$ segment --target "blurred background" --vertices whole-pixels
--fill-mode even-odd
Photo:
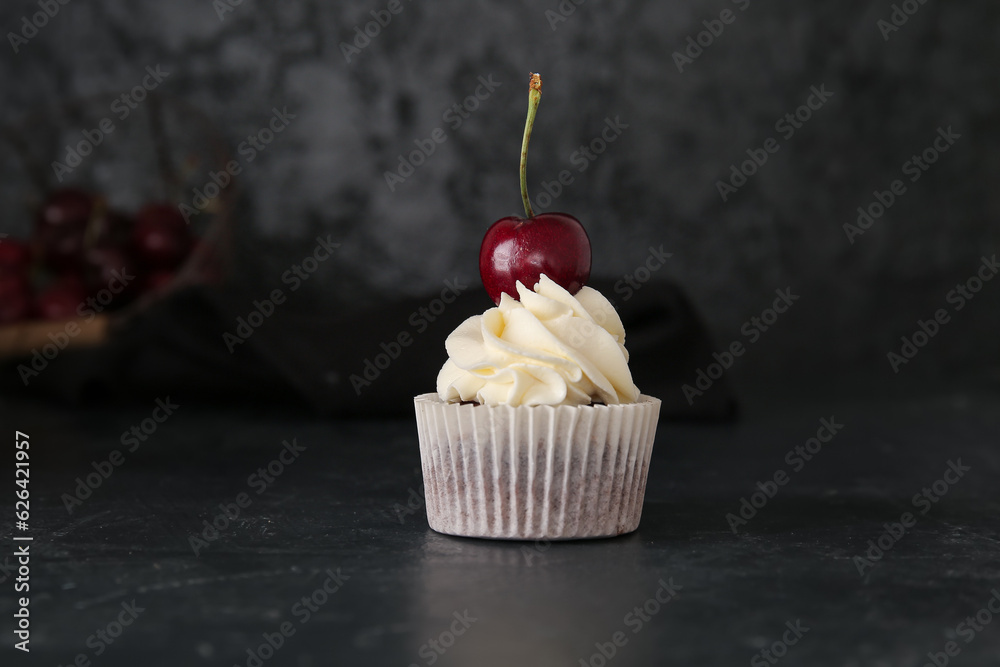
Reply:
[[[0,62],[5,148],[0,159],[0,232],[32,241],[31,297],[62,280],[47,258],[37,216],[53,191],[72,186],[100,196],[126,218],[123,243],[142,286],[112,306],[128,324],[93,333],[98,347],[67,351],[27,384],[17,368],[48,340],[9,333],[5,393],[40,390],[73,401],[181,387],[238,400],[293,395],[318,409],[353,400],[338,413],[363,413],[391,401],[406,412],[413,387],[431,392],[447,334],[462,318],[489,307],[476,270],[479,244],[490,222],[520,212],[517,165],[529,70],[543,73],[544,93],[530,152],[528,179],[536,210],[562,210],[579,217],[593,240],[593,279],[636,326],[637,383],[663,393],[684,412],[683,388],[736,340],[748,347],[724,377],[739,398],[912,391],[914,387],[997,382],[1000,281],[985,282],[972,299],[952,292],[989,267],[1000,240],[998,55],[1000,6],[984,1],[799,3],[789,1],[460,3],[180,0],[168,3],[94,2],[8,2],[0,10],[9,50]],[[184,252],[161,262],[150,249],[135,251],[135,215],[151,201],[187,206]],[[415,335],[418,345],[369,386],[352,381],[401,331]],[[890,358],[941,308],[950,318],[910,362],[893,367]],[[276,289],[286,298],[244,344],[227,339]],[[775,303],[777,289],[800,297],[766,331],[752,321]],[[464,296],[438,319],[419,315],[451,284]],[[287,275],[307,257],[316,258],[299,282]],[[91,265],[83,290],[100,290]],[[126,387],[107,392],[109,372]],[[725,395],[715,413],[728,414],[732,398]],[[859,206],[873,216],[859,229]],[[147,224],[169,238],[163,221]],[[896,179],[906,192],[891,195]]]
[[[345,1],[299,0],[5,0],[0,8],[0,423],[30,441],[30,501],[8,533],[31,537],[31,660],[0,654],[2,664],[215,665],[422,664],[602,664],[627,615],[675,575],[684,590],[614,664],[759,664],[797,618],[814,628],[788,664],[910,665],[947,662],[958,635],[965,664],[1000,664],[997,629],[969,637],[959,627],[997,593],[997,434],[1000,430],[1000,264],[1000,4],[993,0],[741,0]],[[434,390],[447,336],[463,319],[493,306],[478,278],[479,243],[494,220],[522,212],[517,171],[530,71],[545,79],[526,172],[535,211],[565,211],[582,220],[594,247],[591,285],[613,300],[623,319],[635,384],[663,403],[639,533],[584,543],[483,542],[440,535],[427,527],[412,397]],[[272,660],[265,644],[311,590],[329,604]],[[441,662],[426,647],[467,610],[484,619]],[[150,609],[105,656],[93,633],[116,627],[125,604]],[[0,615],[15,619],[15,555],[14,542],[0,559]],[[351,580],[328,602],[324,580],[342,570]]]

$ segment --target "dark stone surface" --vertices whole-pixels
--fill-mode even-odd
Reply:
[[[756,411],[738,426],[659,425],[641,526],[635,534],[616,539],[543,545],[455,539],[429,531],[421,508],[411,514],[397,512],[421,486],[414,422],[319,422],[261,410],[209,411],[183,405],[70,515],[59,498],[118,447],[121,434],[153,410],[61,412],[22,401],[0,406],[4,428],[29,432],[32,446],[32,654],[27,658],[10,650],[11,578],[2,581],[3,665],[68,665],[80,651],[94,658],[86,638],[115,619],[126,601],[146,609],[93,665],[246,665],[247,651],[287,620],[296,631],[266,665],[427,665],[421,646],[449,629],[457,611],[477,619],[435,665],[579,665],[620,630],[627,638],[613,665],[746,664],[797,620],[810,629],[779,664],[923,666],[928,651],[941,652],[963,620],[983,608],[1000,585],[997,444],[1000,420],[996,393],[950,395],[902,402],[801,404]],[[884,528],[910,510],[918,522],[862,577],[853,561]],[[188,537],[241,492],[248,492],[253,503],[196,557]],[[959,635],[957,665],[993,664],[1000,655],[1000,629],[995,621],[971,637]],[[735,536],[725,518],[779,469],[791,479]],[[307,448],[258,496],[248,476],[277,457],[286,438]],[[970,470],[923,516],[911,501],[960,459]],[[823,418],[844,426],[798,473],[784,455],[815,435]],[[348,579],[305,623],[293,606],[338,570]],[[640,626],[625,616],[657,594],[660,579],[678,584],[678,595]],[[4,535],[10,532],[9,513],[2,518]]]

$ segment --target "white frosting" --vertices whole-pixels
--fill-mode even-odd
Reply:
[[[608,404],[634,403],[639,395],[628,367],[628,352],[624,346],[625,334],[619,315],[605,297],[592,288],[584,287],[574,296],[543,274],[533,291],[517,283],[520,302],[503,293],[499,306],[466,320],[445,340],[449,357],[437,377],[437,393],[443,401],[472,401],[488,405],[586,405],[596,401]]]

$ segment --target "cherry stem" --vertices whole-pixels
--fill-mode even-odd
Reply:
[[[527,152],[533,126],[541,96],[541,79],[539,74],[532,72],[529,83],[529,94],[528,109],[522,143],[520,162],[520,180],[521,194],[527,218],[533,218],[533,213],[527,190],[526,170]]]

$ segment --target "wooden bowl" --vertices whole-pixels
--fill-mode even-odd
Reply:
[[[204,191],[213,173],[222,173],[232,161],[232,152],[215,123],[201,111],[183,100],[152,92],[123,118],[119,91],[68,101],[56,109],[36,110],[18,124],[0,128],[0,140],[14,150],[0,150],[0,201],[15,202],[0,220],[0,231],[22,239],[30,239],[36,213],[49,191],[72,186],[103,195],[110,207],[130,215],[147,202],[164,201],[191,206],[198,212],[189,221],[199,243],[168,285],[142,295],[123,307],[105,311],[95,317],[68,321],[25,321],[0,327],[0,360],[32,355],[60,342],[69,347],[102,345],[112,336],[116,325],[184,286],[219,283],[227,278],[232,267],[233,207],[239,192],[236,177],[202,208],[193,206],[195,190]],[[82,140],[93,145],[79,161],[68,159],[71,151],[79,155]],[[101,140],[95,145],[91,140],[100,128],[114,127],[111,133],[100,132]],[[46,273],[36,262],[34,277]],[[69,172],[55,164],[66,165],[76,163]]]

